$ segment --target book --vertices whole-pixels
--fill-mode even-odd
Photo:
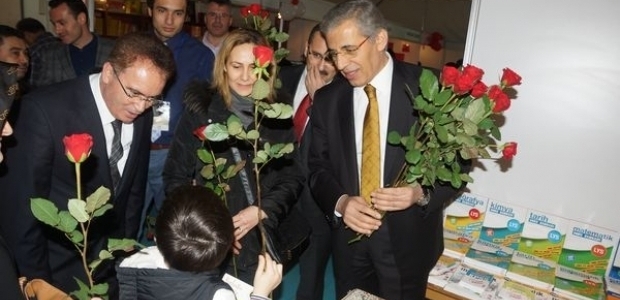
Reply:
[[[588,300],[590,299],[599,300],[604,298],[605,294],[603,282],[603,277],[561,265],[558,265],[556,272],[556,276],[553,290],[557,295],[564,296],[571,299],[579,299]]]
[[[501,277],[492,275],[492,274],[461,264],[458,269],[449,280],[444,289],[444,290],[468,299],[483,299],[488,300],[495,299],[499,288],[503,283],[504,279]]]
[[[558,296],[551,293],[538,290],[515,281],[505,280],[500,288],[499,288],[496,299],[501,300],[557,300],[561,299]]]
[[[250,300],[250,296],[253,291],[253,286],[248,284],[241,280],[226,273],[225,273],[222,279],[225,282],[229,284],[233,291],[237,300]]]
[[[439,287],[443,287],[447,284],[449,280],[460,265],[460,260],[446,255],[441,255],[438,261],[429,274],[428,282],[434,285]]]
[[[463,257],[475,239],[479,236],[485,214],[488,198],[469,193],[463,193],[445,209],[444,230],[444,252],[445,254],[459,259]]]
[[[566,231],[568,224],[568,220],[561,217],[530,209],[527,214],[517,249],[513,253],[506,277],[512,280],[517,281],[544,291],[551,292],[555,278],[555,271],[566,235]]]
[[[495,275],[504,275],[510,263],[513,253],[517,248],[521,235],[527,211],[527,209],[523,207],[491,200],[487,209],[478,239],[475,240],[465,255],[464,262],[469,265],[477,268],[482,269]]]
[[[611,256],[618,241],[618,232],[582,222],[571,220],[568,227],[566,238],[559,257],[558,264],[588,273],[597,275],[602,278],[605,274],[611,259]]]
[[[355,289],[350,291],[340,300],[385,300],[382,298],[380,298],[375,295],[369,293],[359,289]]]
[[[620,298],[620,253],[619,255],[620,249],[620,243],[616,248],[614,259],[613,259],[609,270],[605,277],[605,288],[609,298]]]

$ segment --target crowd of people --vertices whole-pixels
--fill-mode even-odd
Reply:
[[[299,210],[311,228],[308,246],[298,259],[300,276],[295,299],[323,299],[325,270],[332,255],[337,300],[356,287],[386,299],[425,299],[428,274],[443,250],[441,219],[443,205],[460,191],[443,185],[429,191],[416,186],[390,186],[404,162],[404,149],[386,143],[387,133],[395,130],[404,135],[417,120],[405,84],[416,86],[422,67],[394,60],[387,51],[389,26],[371,0],[348,0],[335,5],[310,32],[305,47],[303,64],[269,67],[268,93],[266,102],[292,105],[294,118],[263,123],[259,129],[261,143],[292,143],[295,151],[261,167],[258,183],[250,162],[229,180],[225,203],[206,186],[201,172],[205,164],[197,157],[197,150],[206,146],[216,158],[252,160],[252,147],[244,140],[231,140],[217,145],[201,141],[194,135],[197,127],[224,122],[234,114],[246,129],[253,129],[256,112],[251,94],[256,80],[254,46],[274,47],[258,30],[234,27],[230,0],[208,0],[204,23],[207,28],[199,40],[184,31],[188,0],[147,0],[153,30],[126,34],[112,41],[89,31],[88,11],[82,0],[50,0],[49,13],[54,35],[35,19],[25,18],[14,27],[0,24],[0,59],[3,72],[0,91],[4,161],[0,170],[0,289],[19,298],[16,276],[42,279],[67,293],[79,288],[74,278],[87,282],[81,259],[65,235],[38,221],[30,210],[30,198],[47,198],[62,210],[67,210],[67,200],[75,197],[74,166],[66,161],[63,136],[85,132],[93,136],[94,144],[89,158],[81,164],[83,196],[102,186],[110,188],[113,208],[89,227],[90,252],[95,255],[105,248],[108,237],[144,240],[147,215],[156,212],[154,245],[100,265],[93,276],[97,283],[109,283],[109,299],[236,299],[231,287],[221,279],[225,272],[253,286],[252,299],[267,299],[282,280],[283,266],[262,250],[260,224],[274,228],[294,210]],[[349,244],[358,233],[366,237]],[[261,206],[254,201],[260,189]]]

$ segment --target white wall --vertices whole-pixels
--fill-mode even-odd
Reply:
[[[522,85],[517,87],[518,97],[507,112],[502,132],[504,142],[513,140],[519,143],[518,154],[505,170],[493,161],[483,161],[486,171],[478,168],[472,174],[476,181],[471,187],[472,192],[502,201],[523,205],[566,217],[599,225],[620,231],[620,198],[618,192],[620,185],[620,127],[618,116],[620,112],[620,33],[620,0],[594,0],[590,1],[570,0],[473,0],[472,11],[479,5],[478,17],[468,36],[465,60],[484,69],[486,82],[497,82],[503,68],[508,66],[523,76]]]

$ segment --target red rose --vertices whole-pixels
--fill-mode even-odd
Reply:
[[[240,12],[241,16],[244,18],[248,17],[248,16],[250,12],[249,6],[243,6],[245,7],[241,7]]]
[[[86,160],[90,154],[93,143],[93,139],[91,135],[87,133],[83,133],[79,134],[73,134],[69,136],[64,136],[63,141],[65,148],[65,153],[70,162],[76,163],[80,163]]]
[[[206,140],[206,136],[205,136],[204,132],[207,126],[205,125],[194,130],[193,133],[196,136],[202,141],[204,141]]]
[[[269,11],[265,10],[262,10],[260,14],[260,16],[264,19],[268,18],[269,16]]]
[[[495,85],[489,89],[489,93],[488,94],[490,99],[494,102],[493,111],[494,113],[498,113],[502,112],[506,110],[510,107],[511,103],[509,98],[503,91],[499,86]]]
[[[509,68],[504,68],[503,70],[503,74],[501,78],[501,82],[502,86],[506,87],[510,87],[516,85],[520,85],[521,83],[521,76],[520,76]]]
[[[459,70],[457,68],[449,66],[444,66],[441,75],[441,82],[444,87],[448,87],[454,85],[456,82],[460,74]]]
[[[475,81],[469,76],[465,74],[461,74],[458,78],[453,88],[454,92],[458,95],[462,95],[467,93],[473,88]]]
[[[512,159],[517,153],[517,143],[515,142],[509,142],[505,144],[504,145],[502,150],[503,158],[508,159]]]
[[[470,95],[474,98],[479,98],[481,97],[487,92],[488,88],[482,81],[478,81],[473,87],[470,93]]]
[[[261,12],[262,8],[260,4],[256,3],[254,3],[249,5],[249,11],[252,15],[259,16]]]
[[[469,65],[465,66],[462,73],[467,76],[470,77],[474,84],[482,79],[484,72],[483,70],[472,65]]]
[[[272,48],[271,47],[259,45],[260,46],[255,46],[253,49],[253,53],[255,57],[255,59],[258,63],[256,64],[260,67],[265,67],[272,61],[274,52]]]
[[[291,0],[291,4],[294,5],[298,5],[299,4],[299,0]]]

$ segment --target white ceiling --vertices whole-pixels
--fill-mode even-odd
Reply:
[[[450,43],[465,43],[471,4],[471,0],[372,0],[388,20],[397,25],[425,33],[438,32],[444,36],[444,41]],[[346,0],[326,0],[335,3],[342,2]]]

